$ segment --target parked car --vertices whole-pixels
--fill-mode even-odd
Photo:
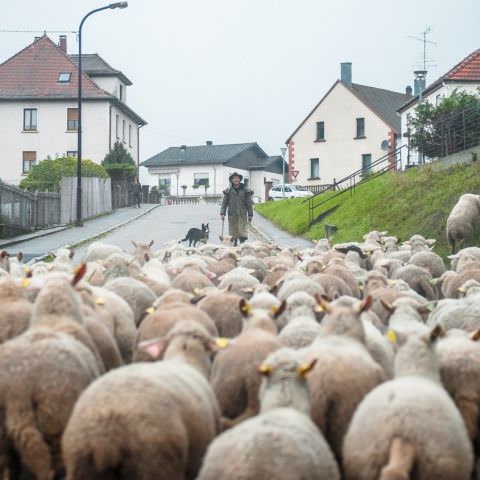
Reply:
[[[313,196],[313,194],[311,191],[304,187],[293,184],[279,184],[272,187],[269,192],[269,200],[280,200],[286,198],[303,198]],[[285,191],[285,196],[283,193],[283,187]]]

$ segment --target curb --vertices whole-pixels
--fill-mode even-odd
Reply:
[[[253,225],[253,223],[252,222],[249,226],[249,228],[256,236],[260,237],[260,239],[268,243],[275,243],[273,239],[272,239],[264,232],[258,227]]]
[[[58,227],[54,227],[50,229],[43,231],[37,231],[35,234],[27,235],[27,239],[25,235],[23,236],[15,237],[14,239],[2,241],[0,243],[0,248],[2,248],[24,242],[30,240],[43,237],[60,232],[72,228],[69,226],[62,226]]]
[[[109,233],[114,230],[123,226],[143,216],[162,205],[156,204],[148,209],[124,221],[107,228],[98,233],[92,235],[83,239],[77,241],[73,243],[64,245],[58,248],[64,248],[73,249],[81,245],[92,241],[104,235]],[[34,257],[26,263],[30,265],[43,260],[51,255],[48,253],[38,257]]]

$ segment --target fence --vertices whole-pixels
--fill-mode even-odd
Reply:
[[[82,177],[82,218],[90,218],[112,210],[111,178],[106,179],[94,177]],[[62,177],[60,189],[60,201],[61,211],[60,220],[62,224],[67,224],[72,223],[76,220],[77,212],[76,199],[77,201],[77,177]]]
[[[131,181],[121,180],[114,180],[111,184],[111,188],[112,208],[115,209],[127,207],[134,205],[133,195]],[[142,191],[142,197],[143,195],[143,189]]]

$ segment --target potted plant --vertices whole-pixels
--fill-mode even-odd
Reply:
[[[207,182],[205,185],[204,183],[205,195],[207,195],[207,189],[209,188],[209,184]]]
[[[185,196],[186,188],[187,190],[187,185],[181,185],[181,187],[183,191],[183,196]]]

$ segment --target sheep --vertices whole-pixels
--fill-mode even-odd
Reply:
[[[278,336],[278,338],[282,341],[283,345],[294,349],[298,349],[309,346],[319,334],[321,331],[321,325],[309,316],[300,316],[295,318],[283,327]]]
[[[115,340],[124,363],[130,363],[132,360],[136,337],[136,330],[133,310],[131,308],[128,303],[115,293],[101,287],[92,287],[92,291],[95,296],[96,310],[97,315],[106,325],[110,326]]]
[[[302,479],[321,480],[339,480],[340,477],[337,464],[327,443],[309,417],[308,388],[306,384],[305,376],[315,363],[304,364],[288,349],[283,348],[269,355],[258,369],[264,377],[260,391],[261,414],[223,433],[213,441],[209,447],[197,480],[215,480],[221,478],[228,478],[234,480],[263,479],[290,480]]]
[[[83,259],[83,263],[86,263],[99,260],[102,261],[106,259],[110,255],[113,253],[117,253],[122,254],[123,250],[118,246],[101,242],[92,242],[88,247],[86,251]]]
[[[147,316],[140,325],[137,332],[137,346],[134,355],[134,362],[150,360],[148,356],[139,345],[143,342],[167,335],[170,330],[180,323],[187,321],[193,321],[200,324],[213,336],[218,336],[218,330],[209,315],[195,306],[172,302],[164,305]]]
[[[432,327],[439,324],[444,330],[449,330],[453,328],[460,329],[470,332],[475,330],[480,329],[480,314],[478,297],[472,296],[460,299],[446,299],[439,301],[431,313],[426,324]]]
[[[252,275],[260,281],[261,283],[265,277],[267,273],[267,268],[263,260],[252,255],[242,256],[238,264],[238,266],[253,270]]]
[[[415,334],[408,337],[405,344],[400,347],[395,359],[395,378],[375,388],[362,401],[355,412],[344,440],[343,451],[343,465],[346,480],[386,480],[415,478],[419,480],[440,479],[470,480],[473,463],[472,449],[462,417],[440,382],[440,376],[432,345],[441,333],[441,329],[436,328],[427,334]]]
[[[32,304],[27,299],[24,294],[25,290],[22,286],[17,285],[11,278],[0,279],[0,303],[2,306],[0,313],[0,344],[20,334],[28,328],[32,312]]]
[[[442,383],[454,401],[464,420],[470,438],[473,443],[477,439],[480,401],[480,387],[478,383],[478,378],[480,371],[480,349],[477,342],[480,338],[480,329],[470,334],[461,330],[450,330],[444,337],[439,339],[435,346],[435,351],[438,361]]]
[[[435,300],[437,297],[435,290],[432,284],[432,277],[430,273],[427,269],[411,264],[410,264],[396,270],[391,279],[402,279],[408,283],[412,289],[429,300]]]
[[[133,364],[112,371],[92,383],[83,393],[76,404],[63,436],[62,445],[68,480],[77,480],[91,478],[113,478],[146,480],[155,478],[160,480],[181,479],[192,480],[196,477],[208,445],[219,431],[219,408],[212,390],[205,377],[209,367],[209,359],[214,348],[212,337],[197,323],[182,322],[162,341],[144,346],[156,357],[162,350],[165,361]]]
[[[243,324],[243,315],[238,306],[242,297],[236,293],[230,292],[217,291],[208,293],[205,297],[200,300],[197,305],[199,309],[208,314],[217,327],[218,333],[221,337],[234,337],[240,334]]]
[[[313,280],[309,277],[302,275],[295,278],[285,279],[285,281],[278,291],[277,296],[281,301],[288,299],[293,293],[302,291],[307,293],[311,295],[312,297],[316,295],[323,295],[326,293],[323,287],[318,283]]]
[[[461,292],[459,290],[464,283],[469,280],[473,280],[480,281],[480,262],[472,262],[462,268],[462,270],[458,272],[447,270],[439,279],[441,292],[444,298],[458,298]]]
[[[343,279],[339,277],[334,274],[324,273],[318,273],[310,276],[311,279],[321,286],[325,293],[325,295],[331,299],[334,299],[338,297],[343,295],[350,296],[355,296],[352,290],[349,286]]]
[[[464,267],[473,262],[480,262],[480,247],[467,247],[462,249],[454,255],[447,256],[450,260],[452,270],[458,273],[464,269]]]
[[[164,264],[156,258],[151,257],[148,261],[144,263],[141,269],[142,273],[146,275],[150,278],[161,284],[170,285],[171,281]]]
[[[153,240],[148,242],[144,241],[135,241],[131,240],[132,243],[135,249],[133,256],[140,266],[142,266],[149,260],[154,256],[153,252],[151,248],[154,242]]]
[[[400,297],[394,301],[392,305],[383,304],[392,312],[389,321],[389,328],[397,332],[402,332],[407,334],[413,332],[424,333],[430,329],[425,324],[425,316],[431,313],[431,306],[420,303],[416,299],[407,297]]]
[[[237,267],[226,274],[222,276],[218,285],[218,289],[225,289],[230,288],[232,292],[234,292],[241,296],[247,300],[251,297],[255,288],[261,283],[252,275],[250,270],[243,267]]]
[[[192,292],[197,289],[213,288],[214,286],[211,279],[205,274],[197,270],[190,268],[184,268],[182,272],[173,279],[171,284],[172,288],[183,290],[187,292]]]
[[[446,226],[446,233],[448,242],[451,247],[451,253],[455,254],[456,241],[463,247],[471,246],[474,239],[474,234],[479,222],[480,214],[480,196],[470,193],[462,194],[452,209],[447,219]]]
[[[267,270],[267,273],[263,280],[263,284],[264,284],[272,288],[280,281],[288,270],[287,266],[281,265],[277,265]]]
[[[56,332],[39,327],[28,331],[2,345],[0,352],[0,407],[2,414],[0,425],[0,471],[3,478],[17,478],[19,460],[37,480],[47,480],[62,477],[63,471],[60,448],[61,437],[76,401],[80,394],[100,373],[95,359],[90,351],[82,344],[66,333]]]
[[[254,415],[259,412],[259,405],[258,392],[260,384],[260,379],[256,370],[258,366],[269,353],[280,348],[282,344],[276,335],[276,327],[271,315],[262,310],[249,313],[248,305],[243,299],[240,307],[249,318],[242,333],[232,341],[228,348],[220,351],[216,356],[213,363],[210,377],[210,381],[219,402],[222,414],[222,423],[224,428],[229,428]]]
[[[309,347],[299,350],[306,361],[313,358],[318,360],[308,377],[308,384],[310,389],[312,419],[323,433],[339,462],[341,461],[341,446],[351,418],[357,406],[367,393],[386,379],[386,375],[382,367],[374,361],[365,347],[365,332],[360,317],[361,313],[370,307],[370,299],[366,299],[353,308],[341,306],[334,306],[323,301],[323,307],[327,313],[322,321],[322,332]]]
[[[125,300],[131,307],[134,313],[135,325],[138,326],[146,315],[146,310],[154,303],[156,296],[152,290],[148,286],[136,279],[128,277],[119,277],[107,281],[104,286],[104,288],[115,293]]]
[[[438,255],[433,252],[429,251],[419,251],[411,256],[408,263],[424,268],[429,271],[430,275],[434,278],[440,277],[446,270],[445,264],[442,258]]]

